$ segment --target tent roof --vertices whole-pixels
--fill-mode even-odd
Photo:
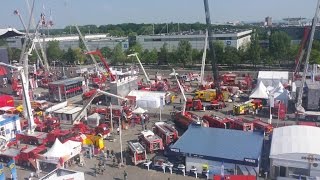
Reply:
[[[258,79],[282,79],[287,80],[289,79],[289,75],[288,71],[259,71],[258,75]]]
[[[70,149],[74,149],[76,147],[81,146],[82,143],[80,142],[69,140],[63,144],[66,148]]]
[[[53,145],[43,156],[50,157],[61,157],[67,155],[69,153],[69,149],[64,146],[59,140],[57,137]]]
[[[263,83],[264,82],[260,81],[257,87],[254,89],[249,97],[249,98],[258,99],[267,99],[269,98],[268,94],[267,89]]]
[[[144,108],[139,107],[132,112],[133,113],[138,114],[142,114],[148,111],[143,109]]]
[[[320,155],[320,141],[315,141],[314,138],[320,136],[320,128],[311,126],[295,125],[291,126],[286,126],[274,129],[272,137],[270,156],[274,156],[284,154],[296,153],[311,154]]]
[[[19,31],[14,28],[8,28],[4,29],[0,29],[0,38],[5,38],[19,36],[23,36],[24,34],[24,33]]]

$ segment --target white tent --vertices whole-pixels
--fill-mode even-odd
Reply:
[[[57,137],[53,145],[43,156],[50,157],[59,158],[64,156],[68,154],[69,153],[67,148],[65,148],[65,146],[60,142],[58,138]]]
[[[254,99],[267,99],[269,98],[267,89],[263,83],[264,82],[260,81],[257,87],[254,89],[249,97],[249,98]]]
[[[278,84],[278,82],[284,83],[288,83],[289,81],[289,72],[287,71],[259,71],[258,76],[258,81],[262,81],[266,86],[274,86]]]
[[[151,109],[158,108],[160,107],[160,98],[151,96],[144,96],[146,97],[142,97],[136,100],[136,104],[139,108],[140,107],[147,109]]]
[[[180,74],[176,73],[173,72],[168,75],[172,76],[177,75],[178,76]]]
[[[291,98],[288,90],[286,90],[280,82],[279,83],[276,88],[275,88],[270,92],[273,94],[274,98],[275,99],[273,100],[285,102],[283,103],[288,104],[288,100]]]
[[[136,109],[131,113],[138,114],[142,114],[148,111],[143,109],[144,108],[139,107]]]

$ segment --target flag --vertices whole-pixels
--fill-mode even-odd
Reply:
[[[224,162],[222,162],[221,169],[221,179],[223,180],[224,178]]]
[[[17,176],[17,172],[16,167],[14,160],[10,160],[8,164],[8,166],[11,172],[12,180],[18,180]]]
[[[5,180],[6,179],[5,175],[3,171],[3,166],[4,165],[0,164],[0,180]]]

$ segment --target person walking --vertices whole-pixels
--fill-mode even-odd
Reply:
[[[109,157],[110,153],[109,149],[106,150],[107,156],[108,159],[110,156]]]
[[[124,171],[124,180],[127,180],[127,177],[128,175],[126,171]]]

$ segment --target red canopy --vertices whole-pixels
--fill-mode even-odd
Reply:
[[[2,76],[7,75],[7,71],[5,67],[4,66],[0,66],[0,76]]]

